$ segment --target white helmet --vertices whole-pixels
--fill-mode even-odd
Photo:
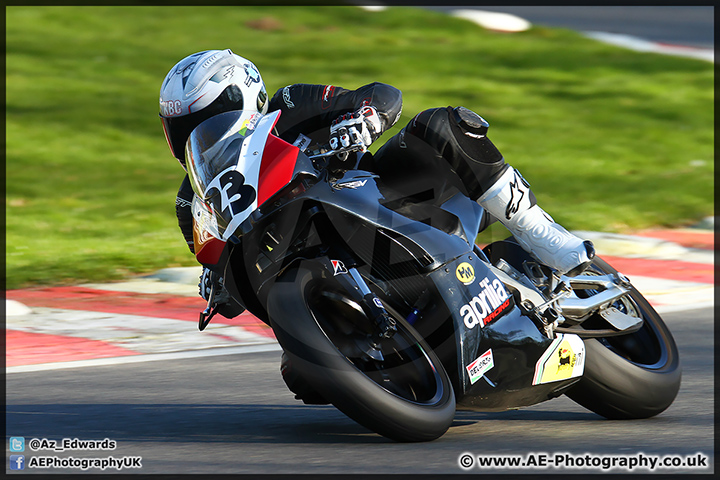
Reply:
[[[212,50],[196,53],[185,58],[179,62],[169,71],[162,84],[159,101],[162,123],[171,152],[185,168],[184,150],[187,139],[194,128],[205,120],[217,114],[233,110],[249,110],[267,113],[268,106],[266,88],[254,63],[227,50]]]

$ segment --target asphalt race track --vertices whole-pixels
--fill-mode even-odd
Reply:
[[[326,474],[355,473],[379,474],[456,473],[604,473],[600,466],[582,470],[538,466],[524,469],[480,469],[476,463],[468,471],[459,466],[460,455],[468,453],[474,456],[508,455],[539,460],[567,453],[581,457],[611,455],[633,457],[706,455],[708,468],[662,469],[654,473],[713,473],[713,313],[711,308],[663,315],[677,340],[683,365],[683,383],[677,399],[669,409],[655,418],[635,421],[607,421],[564,397],[520,410],[496,413],[458,412],[450,430],[437,441],[418,444],[397,444],[364,429],[331,406],[307,406],[296,400],[286,388],[278,371],[280,351],[7,374],[7,435],[26,438],[25,462],[34,456],[75,457],[141,457],[141,469],[122,470],[128,473],[257,474],[261,473]],[[30,451],[29,443],[33,439],[115,440],[116,448],[111,451]],[[34,470],[40,472],[73,473],[77,471],[59,468]],[[653,473],[637,466],[631,473]],[[610,470],[619,474],[628,470]]]
[[[680,6],[676,5],[654,6],[649,5],[594,5],[536,6],[530,5],[516,6],[469,6],[426,7],[445,12],[461,8],[511,14],[527,20],[533,24],[573,29],[577,31],[600,31],[634,36],[651,41],[700,48],[714,48],[714,12],[712,6]]]

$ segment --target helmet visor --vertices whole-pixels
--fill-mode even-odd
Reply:
[[[243,110],[243,98],[242,93],[237,85],[229,85],[216,99],[203,109],[186,115],[174,117],[165,117],[160,115],[167,142],[173,156],[179,160],[181,164],[185,167],[185,144],[191,132],[201,123],[205,120],[220,113],[235,110]]]

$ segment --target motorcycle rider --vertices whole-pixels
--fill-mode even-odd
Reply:
[[[477,114],[463,107],[430,108],[418,114],[397,134],[390,139],[373,155],[363,155],[361,168],[375,172],[398,200],[424,201],[441,204],[459,190],[484,208],[491,221],[497,219],[508,228],[524,249],[540,261],[565,274],[572,275],[584,269],[594,256],[593,244],[569,233],[540,208],[529,185],[517,171],[506,163],[502,155],[486,135],[488,123]],[[366,148],[398,121],[402,107],[402,93],[392,86],[376,82],[351,90],[329,85],[292,84],[281,88],[269,99],[260,73],[252,62],[227,49],[198,52],[183,59],[172,68],[163,81],[160,92],[160,115],[171,152],[185,169],[185,143],[192,130],[203,121],[222,112],[243,109],[264,113],[280,110],[281,114],[273,134],[305,150],[309,145],[330,143],[333,149],[355,145]],[[244,309],[232,301],[222,285],[222,279],[205,266],[200,283],[200,294],[207,301],[211,285],[216,284],[216,303],[222,316],[233,317]],[[191,204],[194,195],[187,174],[180,186],[176,201],[178,223],[190,250],[194,253]]]

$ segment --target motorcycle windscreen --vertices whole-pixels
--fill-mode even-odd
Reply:
[[[217,115],[201,123],[191,134],[186,145],[186,157],[189,176],[195,194],[206,204],[214,219],[213,223],[215,227],[211,233],[224,241],[228,240],[238,228],[262,202],[291,180],[295,161],[281,162],[285,167],[270,169],[278,176],[270,182],[262,182],[268,169],[267,165],[263,166],[264,149],[270,133],[279,116],[279,112],[264,116],[258,112],[232,111]]]

